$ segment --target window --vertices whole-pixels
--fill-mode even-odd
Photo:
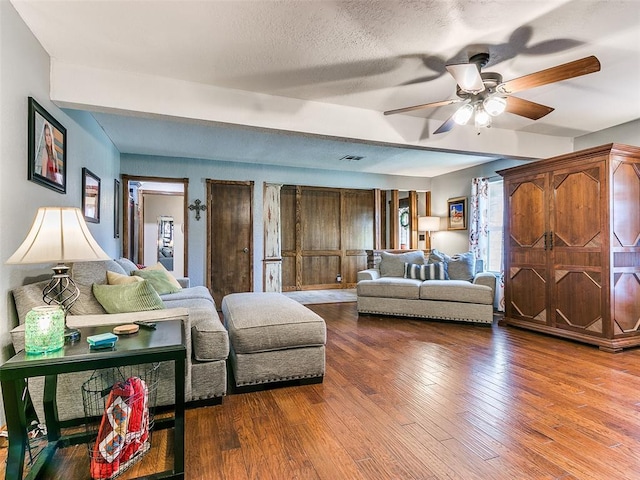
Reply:
[[[494,272],[499,272],[502,268],[503,244],[503,180],[489,182],[489,217],[488,240],[488,256],[486,270]]]

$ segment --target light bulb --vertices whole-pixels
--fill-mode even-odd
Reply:
[[[491,116],[480,106],[476,109],[475,120],[475,126],[478,128],[491,126]]]
[[[472,116],[474,111],[474,107],[470,104],[465,104],[457,110],[453,116],[453,120],[456,124],[461,125],[466,125]]]
[[[496,96],[490,96],[483,101],[483,105],[484,109],[489,115],[493,116],[497,116],[504,112],[506,107],[507,102],[504,97]]]

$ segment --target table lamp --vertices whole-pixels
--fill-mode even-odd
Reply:
[[[428,242],[427,248],[430,249],[432,248],[431,241],[431,232],[438,231],[440,228],[440,217],[432,216],[427,216],[423,217],[418,217],[418,231],[427,232],[429,241]]]
[[[37,212],[30,230],[26,238],[13,255],[7,260],[6,264],[25,264],[58,263],[52,268],[54,273],[51,280],[43,291],[43,301],[49,305],[58,305],[63,308],[65,315],[65,340],[76,341],[80,338],[79,330],[66,327],[66,315],[79,297],[80,292],[77,286],[69,276],[67,262],[110,260],[109,256],[105,253],[92,236],[84,220],[83,214],[79,208],[71,207],[40,207]]]

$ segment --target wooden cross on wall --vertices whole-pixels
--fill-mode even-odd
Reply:
[[[198,222],[200,219],[200,213],[201,211],[205,211],[207,207],[206,206],[205,204],[201,204],[201,201],[198,199],[196,199],[193,204],[192,204],[188,206],[189,210],[194,211],[194,209],[196,213],[195,218]]]

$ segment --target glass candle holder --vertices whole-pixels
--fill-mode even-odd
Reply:
[[[42,354],[55,351],[61,349],[64,345],[64,337],[65,317],[63,309],[59,306],[42,306],[35,307],[27,313],[25,321],[25,351],[29,354]]]

